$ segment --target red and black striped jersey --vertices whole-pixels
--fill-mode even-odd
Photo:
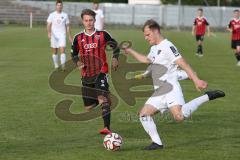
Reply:
[[[195,17],[194,24],[196,26],[195,30],[195,34],[198,35],[204,35],[206,31],[206,26],[210,25],[209,24],[206,18],[204,17],[197,17],[196,19]]]
[[[228,27],[231,29],[232,29],[232,40],[240,40],[240,19],[232,19],[229,23]]]
[[[91,34],[90,35],[84,31],[80,33],[75,36],[72,45],[72,49],[71,51],[72,59],[76,64],[79,60],[80,61],[83,67],[82,68],[82,76],[85,77],[93,77],[99,74],[100,73],[108,73],[108,67],[106,51],[106,46],[110,46],[113,51],[113,56],[114,58],[118,58],[120,50],[117,46],[117,43],[111,36],[107,31],[100,31],[96,30]]]

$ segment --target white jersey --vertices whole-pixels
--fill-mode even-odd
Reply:
[[[174,63],[176,60],[182,57],[180,53],[179,53],[177,49],[171,42],[166,39],[164,39],[160,44],[152,46],[150,50],[150,52],[147,57],[150,59],[153,64],[160,64],[167,68],[167,72],[161,77],[158,78],[163,81],[167,80],[168,82],[177,81],[177,69],[178,65]]]
[[[177,76],[177,69],[178,65],[174,62],[178,59],[182,57],[176,48],[171,42],[166,39],[160,43],[160,44],[152,46],[149,55],[148,53],[148,57],[152,62],[154,64],[159,64],[163,66],[160,66],[165,68],[166,72],[164,75],[158,78],[165,83],[170,83],[172,87],[172,89],[165,94],[158,96],[161,91],[164,90],[164,86],[167,85],[161,86],[160,90],[158,90],[159,86],[154,85],[155,91],[151,97],[147,100],[145,104],[151,105],[163,113],[163,112],[168,110],[171,106],[181,105],[185,104],[185,103],[181,87],[178,81]]]
[[[95,20],[96,18],[95,27],[97,30],[103,30],[103,25],[102,27],[101,19],[104,18],[104,15],[102,10],[100,9],[96,10],[93,10],[96,14]]]
[[[49,18],[48,16],[47,22],[52,24],[51,28],[51,32],[52,36],[57,37],[64,35],[66,35],[66,25],[70,23],[69,20],[68,16],[67,14],[63,12],[59,13],[56,12],[58,11],[53,11],[55,12],[50,13]]]

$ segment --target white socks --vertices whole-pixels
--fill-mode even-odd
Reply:
[[[56,68],[58,68],[59,67],[58,62],[58,54],[53,54],[52,57],[55,69]],[[66,54],[65,53],[61,53],[60,60],[62,68],[63,67],[64,67],[66,60]]]
[[[64,67],[66,60],[66,54],[65,53],[61,53],[61,58],[60,59],[62,67]]]
[[[56,68],[58,68],[58,55],[57,54],[53,54],[52,57],[55,69]]]
[[[151,116],[142,116],[144,117],[140,117],[140,120],[143,126],[143,127],[145,130],[149,135],[154,143],[156,143],[160,145],[162,145],[162,144],[161,140],[157,131],[156,125],[155,125],[154,121]]]
[[[182,106],[182,112],[184,117],[186,118],[190,117],[193,112],[196,111],[199,106],[205,102],[209,101],[209,99],[208,94],[207,96],[206,94],[202,96],[194,99],[191,101],[187,103]]]

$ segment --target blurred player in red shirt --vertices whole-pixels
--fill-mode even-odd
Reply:
[[[240,15],[240,11],[238,10],[234,10],[233,13],[234,17],[229,23],[227,30],[231,32],[232,34],[232,38],[231,38],[232,40],[231,45],[232,49],[236,50],[235,51],[235,55],[238,62],[237,61],[237,66],[240,66],[240,18],[239,20]]]
[[[208,36],[210,36],[210,28],[209,24],[207,20],[203,15],[203,9],[201,8],[200,7],[197,11],[197,16],[194,20],[194,24],[192,28],[192,34],[196,36],[196,40],[198,45],[197,50],[197,55],[199,56],[203,56],[203,52],[202,45],[204,38],[204,37],[206,30],[207,27],[208,31]]]

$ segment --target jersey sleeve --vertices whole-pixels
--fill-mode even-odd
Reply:
[[[152,63],[154,59],[153,60],[154,47],[153,45],[150,49],[149,53],[148,53],[147,57]]]
[[[101,18],[104,18],[104,15],[102,10],[100,10],[99,14]]]
[[[207,26],[210,25],[207,19],[205,17],[205,23]]]
[[[195,17],[193,24],[195,27],[197,24],[196,18]]]
[[[76,37],[75,35],[71,48],[71,56],[72,60],[76,65],[79,60],[79,55],[78,57],[79,50],[78,39],[77,41],[78,37],[77,39],[78,35]]]
[[[173,63],[177,60],[183,57],[181,55],[179,52],[176,47],[172,44],[170,44],[167,48],[166,46],[166,50],[167,56],[170,62]]]
[[[111,35],[106,31],[104,31],[104,38],[106,41],[108,46],[109,45],[113,50],[113,58],[117,58],[118,59],[120,53],[120,49],[119,49],[117,41],[111,37]]]
[[[228,25],[228,28],[232,28],[232,21],[230,21]]]
[[[52,23],[52,14],[50,14],[47,19],[47,23]]]

